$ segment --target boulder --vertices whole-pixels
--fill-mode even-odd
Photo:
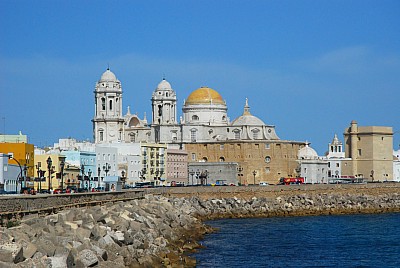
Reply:
[[[7,243],[0,244],[0,260],[4,262],[13,263],[17,263],[21,262],[25,259],[23,255],[23,249],[22,245],[15,243],[11,242],[7,242]]]

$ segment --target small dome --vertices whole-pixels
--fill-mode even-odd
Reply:
[[[298,155],[298,159],[306,159],[310,160],[312,159],[316,159],[318,158],[318,154],[317,153],[313,148],[309,147],[309,145],[310,144],[306,143],[306,146],[300,149],[299,148]]]
[[[117,81],[117,79],[114,73],[110,71],[109,67],[102,75],[100,81]]]
[[[241,125],[254,126],[261,126],[266,124],[262,121],[262,120],[255,116],[251,115],[242,115],[235,119],[232,123],[232,125],[237,126]]]
[[[170,84],[167,80],[163,79],[158,85],[156,90],[172,90],[172,88]]]
[[[191,93],[185,102],[185,105],[207,104],[220,104],[225,105],[225,102],[220,94],[216,91],[215,90],[208,87],[202,87],[198,89],[197,89]]]
[[[250,108],[248,104],[248,99],[246,98],[243,115],[235,119],[232,123],[232,125],[239,126],[243,125],[252,126],[258,126],[265,125],[265,124],[262,120],[257,117],[252,115],[250,112]]]

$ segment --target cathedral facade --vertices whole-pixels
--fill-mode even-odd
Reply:
[[[95,91],[95,115],[92,121],[95,143],[135,142],[165,143],[171,148],[185,149],[188,154],[188,162],[231,162],[237,164],[238,175],[237,181],[242,184],[252,184],[264,181],[276,184],[280,177],[296,176],[298,150],[305,146],[304,142],[281,140],[275,132],[275,126],[267,124],[257,117],[251,114],[248,100],[246,99],[242,115],[230,122],[227,112],[228,108],[226,102],[216,90],[208,87],[201,87],[193,91],[184,102],[182,113],[178,121],[177,104],[177,96],[170,83],[164,79],[159,83],[152,95],[151,101],[152,109],[151,122],[148,122],[146,116],[142,120],[136,115],[132,115],[128,106],[128,114],[122,115],[122,84],[108,68],[96,84]]]

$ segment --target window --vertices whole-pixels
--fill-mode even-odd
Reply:
[[[362,153],[361,149],[358,149],[358,156],[361,156],[362,154]]]
[[[225,158],[221,156],[219,159],[219,162],[225,162]]]
[[[266,167],[265,170],[265,171],[267,174],[270,173],[270,167]]]
[[[270,149],[270,144],[268,143],[265,144],[265,149]]]
[[[197,134],[196,130],[191,130],[191,140],[192,142],[196,142],[197,140]]]
[[[272,160],[271,159],[270,156],[266,156],[265,158],[265,162],[268,163]]]
[[[196,154],[194,153],[192,153],[192,160],[196,160]]]
[[[102,98],[101,100],[102,106],[102,110],[103,110],[107,109],[105,107],[105,98]]]
[[[258,139],[259,137],[259,131],[260,133],[259,129],[254,129],[253,131],[252,129],[253,135],[253,139]]]
[[[198,121],[199,119],[200,118],[196,115],[193,115],[192,117],[192,121]]]
[[[104,140],[104,135],[103,131],[100,131],[99,134],[99,140],[102,141]]]
[[[220,150],[223,150],[224,148],[224,144],[220,144]]]
[[[336,163],[336,167],[340,167],[340,164],[338,163]]]
[[[236,139],[240,139],[240,130],[235,130],[234,133],[234,138]]]
[[[109,110],[112,110],[112,100],[110,100],[109,103]]]

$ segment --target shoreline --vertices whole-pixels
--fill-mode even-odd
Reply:
[[[98,206],[70,208],[44,217],[32,215],[22,218],[20,226],[0,229],[0,258],[2,267],[50,267],[70,267],[78,265],[85,267],[196,267],[196,260],[189,256],[202,245],[198,243],[206,234],[216,231],[211,227],[206,225],[204,221],[220,219],[289,216],[304,216],[382,213],[400,212],[400,200],[399,187],[385,187],[369,189],[361,192],[359,188],[343,189],[338,188],[309,190],[301,188],[288,188],[283,190],[250,188],[242,189],[205,189],[202,193],[197,188],[198,194],[165,192],[161,194],[148,193],[141,199],[102,204]],[[221,190],[236,190],[235,195]]]

